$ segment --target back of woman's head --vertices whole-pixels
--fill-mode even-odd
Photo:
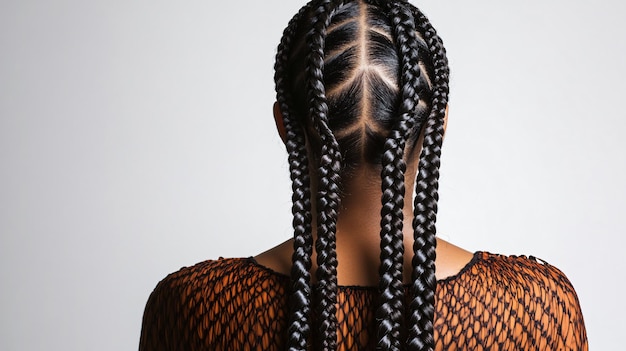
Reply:
[[[316,111],[320,109],[320,95],[325,94],[327,109],[327,123],[339,143],[343,158],[342,166],[348,170],[363,164],[380,165],[383,146],[392,129],[401,117],[401,76],[403,75],[415,95],[412,99],[419,102],[413,110],[417,122],[407,135],[412,146],[417,139],[419,127],[429,113],[432,94],[433,61],[423,36],[407,23],[392,24],[388,5],[378,6],[355,1],[346,3],[323,15],[311,8],[300,21],[293,36],[295,43],[287,60],[283,77],[287,80],[286,87],[294,96],[289,105],[300,122],[311,127],[315,116],[310,114],[311,110]],[[404,62],[417,67],[402,67],[400,48],[394,32],[400,26],[401,35],[409,36],[402,41],[406,55],[414,55]],[[330,24],[313,32],[310,24],[320,15],[330,17],[325,19]],[[307,40],[313,41],[319,50],[317,59],[308,56],[310,52]],[[317,133],[309,133],[314,151],[319,149]]]
[[[432,326],[434,297],[435,221],[437,206],[438,168],[448,90],[448,68],[444,49],[438,36],[424,15],[405,1],[363,0],[347,1],[313,0],[300,10],[288,25],[278,49],[275,76],[278,102],[283,116],[293,189],[294,249],[292,272],[293,290],[290,303],[289,345],[291,349],[306,349],[311,337],[315,349],[336,349],[336,272],[335,233],[342,186],[360,167],[379,167],[381,174],[381,238],[380,301],[376,316],[379,349],[433,349]],[[404,182],[405,162],[421,149],[415,201],[413,274],[408,308],[404,307],[404,290],[402,282]],[[311,199],[316,201],[316,242],[318,290],[312,295],[310,271],[313,246],[311,212]],[[315,194],[311,194],[311,174],[315,180]]]

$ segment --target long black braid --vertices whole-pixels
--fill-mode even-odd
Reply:
[[[436,245],[436,220],[438,196],[438,185],[441,149],[443,140],[445,112],[447,106],[449,89],[448,83],[449,77],[449,71],[446,53],[441,40],[428,20],[416,7],[412,10],[432,56],[434,71],[432,105],[430,115],[426,122],[422,150],[420,157],[416,187],[416,196],[414,202],[414,257],[412,261],[413,268],[411,289],[410,316],[409,320],[410,326],[408,344],[410,350],[434,350],[433,330],[434,308],[434,297],[436,284],[435,271]]]
[[[447,63],[441,41],[421,12],[404,1],[362,0],[313,0],[294,17],[285,31],[277,54],[276,79],[277,98],[284,118],[291,176],[293,184],[294,246],[290,305],[289,346],[290,350],[304,350],[312,345],[314,349],[333,350],[337,348],[337,330],[336,309],[337,287],[336,224],[341,194],[341,178],[349,180],[352,171],[364,165],[380,166],[382,195],[381,224],[380,304],[376,316],[378,327],[378,348],[384,350],[405,349],[404,344],[411,350],[429,350],[433,344],[434,281],[435,221],[437,202],[437,182],[444,113],[447,102]],[[415,239],[410,306],[408,325],[404,327],[403,249],[403,221],[405,160],[412,155],[422,130],[424,138],[420,160],[413,222]],[[316,251],[318,288],[312,293],[310,278],[312,248],[311,221],[311,189],[316,189],[317,232]],[[308,162],[318,168],[309,177]],[[358,60],[368,62],[366,67],[360,66]],[[315,311],[311,316],[312,298]]]
[[[310,178],[304,131],[301,124],[292,117],[292,112],[289,106],[290,94],[285,82],[286,74],[284,70],[292,44],[292,39],[301,16],[305,13],[308,7],[303,7],[298,14],[294,16],[285,30],[277,52],[275,68],[275,77],[277,98],[282,114],[286,132],[285,136],[293,194],[292,199],[293,204],[292,208],[294,235],[294,252],[292,258],[292,292],[290,298],[290,311],[288,333],[288,350],[306,350],[310,331],[311,289],[310,284],[311,256],[312,250]]]
[[[317,291],[319,295],[316,300],[316,328],[319,333],[316,339],[320,342],[319,349],[324,350],[335,350],[337,346],[337,319],[336,314],[337,292],[336,224],[339,207],[340,197],[339,191],[341,162],[341,155],[338,143],[328,125],[328,107],[323,73],[326,30],[331,22],[333,9],[339,5],[339,1],[323,0],[318,3],[314,9],[314,15],[310,30],[307,34],[306,39],[309,49],[307,57],[307,95],[309,110],[309,117],[320,139],[321,145],[318,170],[317,197],[317,239],[315,245],[318,268],[316,274],[319,287]]]
[[[378,350],[400,350],[403,319],[403,301],[404,297],[403,276],[404,251],[403,230],[403,215],[405,188],[404,177],[406,169],[404,154],[407,139],[415,123],[415,107],[418,102],[417,81],[420,74],[416,40],[415,28],[411,12],[398,3],[392,3],[390,9],[391,21],[394,37],[399,48],[398,52],[401,65],[399,119],[385,142],[382,160],[381,183],[382,194],[381,227],[380,305],[377,311],[378,326]]]

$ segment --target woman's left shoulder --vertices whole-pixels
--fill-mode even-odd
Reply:
[[[214,303],[215,299],[236,296],[233,292],[239,289],[237,285],[249,275],[249,258],[220,258],[216,260],[206,260],[193,265],[180,268],[179,270],[169,274],[157,284],[149,297],[144,311],[140,341],[140,350],[163,350],[176,348],[171,342],[181,343],[186,345],[197,339],[199,334],[191,326],[201,326],[204,320],[214,315],[220,315],[221,311],[214,311],[218,306]]]
[[[563,271],[547,262],[534,256],[517,255],[503,255],[480,252],[481,268],[487,270],[486,275],[490,276],[493,283],[498,286],[497,290],[505,291],[512,306],[523,307],[524,311],[518,310],[515,314],[527,316],[545,327],[551,325],[556,334],[551,337],[558,340],[561,349],[568,350],[587,350],[587,339],[584,321],[577,294],[572,284]]]
[[[494,277],[498,277],[504,281],[516,285],[528,285],[533,284],[551,291],[558,290],[563,290],[569,292],[574,292],[574,288],[566,275],[560,269],[544,260],[531,255],[508,255],[494,254],[486,252],[481,252],[477,254],[485,267],[492,273]]]
[[[542,300],[546,302],[554,302],[560,305],[567,304],[578,307],[578,299],[574,287],[564,272],[555,266],[542,259],[533,256],[519,255],[506,255],[480,252],[476,253],[478,262],[472,267],[473,273],[487,277],[485,281],[511,291],[516,292],[516,296],[532,297],[536,300]]]

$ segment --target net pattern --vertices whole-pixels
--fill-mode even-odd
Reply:
[[[587,338],[577,296],[571,284],[564,274],[553,266],[531,257],[519,256],[503,256],[479,251],[465,268],[455,276],[439,281],[436,289],[434,335],[437,350],[587,350]],[[159,283],[150,296],[145,309],[139,350],[284,350],[286,341],[289,277],[260,266],[251,258],[220,259],[203,262],[171,274]],[[374,313],[377,304],[377,289],[369,287],[341,286],[338,295],[338,350],[375,350],[376,328]]]

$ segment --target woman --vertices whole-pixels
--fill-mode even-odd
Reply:
[[[159,283],[146,305],[140,350],[309,350],[401,350],[530,350],[585,350],[587,346],[584,325],[574,288],[558,269],[532,258],[503,256],[480,252],[473,254],[435,237],[439,160],[447,116],[449,70],[443,44],[424,14],[406,2],[375,0],[335,1],[314,0],[302,8],[289,24],[279,45],[275,69],[277,97],[274,112],[277,128],[287,148],[293,189],[294,238],[253,258],[209,260],[173,273]]]

